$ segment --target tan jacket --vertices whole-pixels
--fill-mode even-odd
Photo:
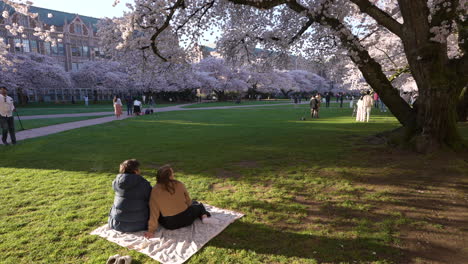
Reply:
[[[179,182],[176,182],[175,187],[175,193],[171,194],[163,188],[163,186],[157,183],[153,188],[151,193],[149,205],[150,211],[150,217],[148,223],[148,232],[155,232],[158,227],[158,220],[161,214],[164,216],[171,216],[176,215],[186,210],[192,203],[192,201],[183,183]]]

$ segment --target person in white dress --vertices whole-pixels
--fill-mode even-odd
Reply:
[[[358,100],[356,105],[357,105],[356,117],[356,121],[359,122],[363,122],[364,120],[364,114],[363,100],[363,96],[361,96]]]

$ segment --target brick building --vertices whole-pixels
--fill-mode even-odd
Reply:
[[[66,71],[75,71],[79,69],[81,64],[86,61],[93,60],[104,57],[104,53],[99,46],[99,40],[97,37],[97,26],[99,19],[91,17],[31,6],[28,11],[39,15],[34,19],[15,12],[11,7],[0,1],[0,13],[5,11],[9,12],[9,17],[5,18],[0,15],[0,36],[5,43],[10,44],[10,52],[15,53],[20,53],[35,52],[54,57],[63,65]],[[50,42],[46,42],[34,35],[34,28],[39,27],[46,30],[50,30],[51,26],[55,26],[55,33],[51,33],[53,38],[60,39],[56,46],[52,46]],[[5,27],[7,24],[16,23],[25,28],[24,32],[15,36],[10,33]]]

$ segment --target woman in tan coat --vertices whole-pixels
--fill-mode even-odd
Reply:
[[[154,233],[157,229],[159,224],[166,228],[172,230],[191,225],[197,218],[201,219],[203,223],[216,223],[217,221],[211,217],[210,213],[205,208],[202,204],[191,200],[185,186],[182,182],[175,180],[173,170],[169,165],[165,165],[158,170],[157,175],[157,183],[153,188],[150,197],[149,208],[150,206],[150,217],[148,223],[148,232],[144,233],[146,238],[150,238],[154,237]]]

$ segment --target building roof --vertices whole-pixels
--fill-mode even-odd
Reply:
[[[43,8],[32,6],[31,5],[28,12],[34,13],[38,13],[39,22],[40,21],[48,25],[52,25],[60,27],[63,27],[65,23],[71,23],[77,15],[86,25],[92,25],[94,31],[97,31],[97,24],[100,20],[100,19],[92,17],[75,14],[59,11]],[[6,4],[0,0],[0,11],[4,10],[8,10],[11,14],[15,12],[12,7]],[[50,19],[48,16],[49,13],[53,15]]]

